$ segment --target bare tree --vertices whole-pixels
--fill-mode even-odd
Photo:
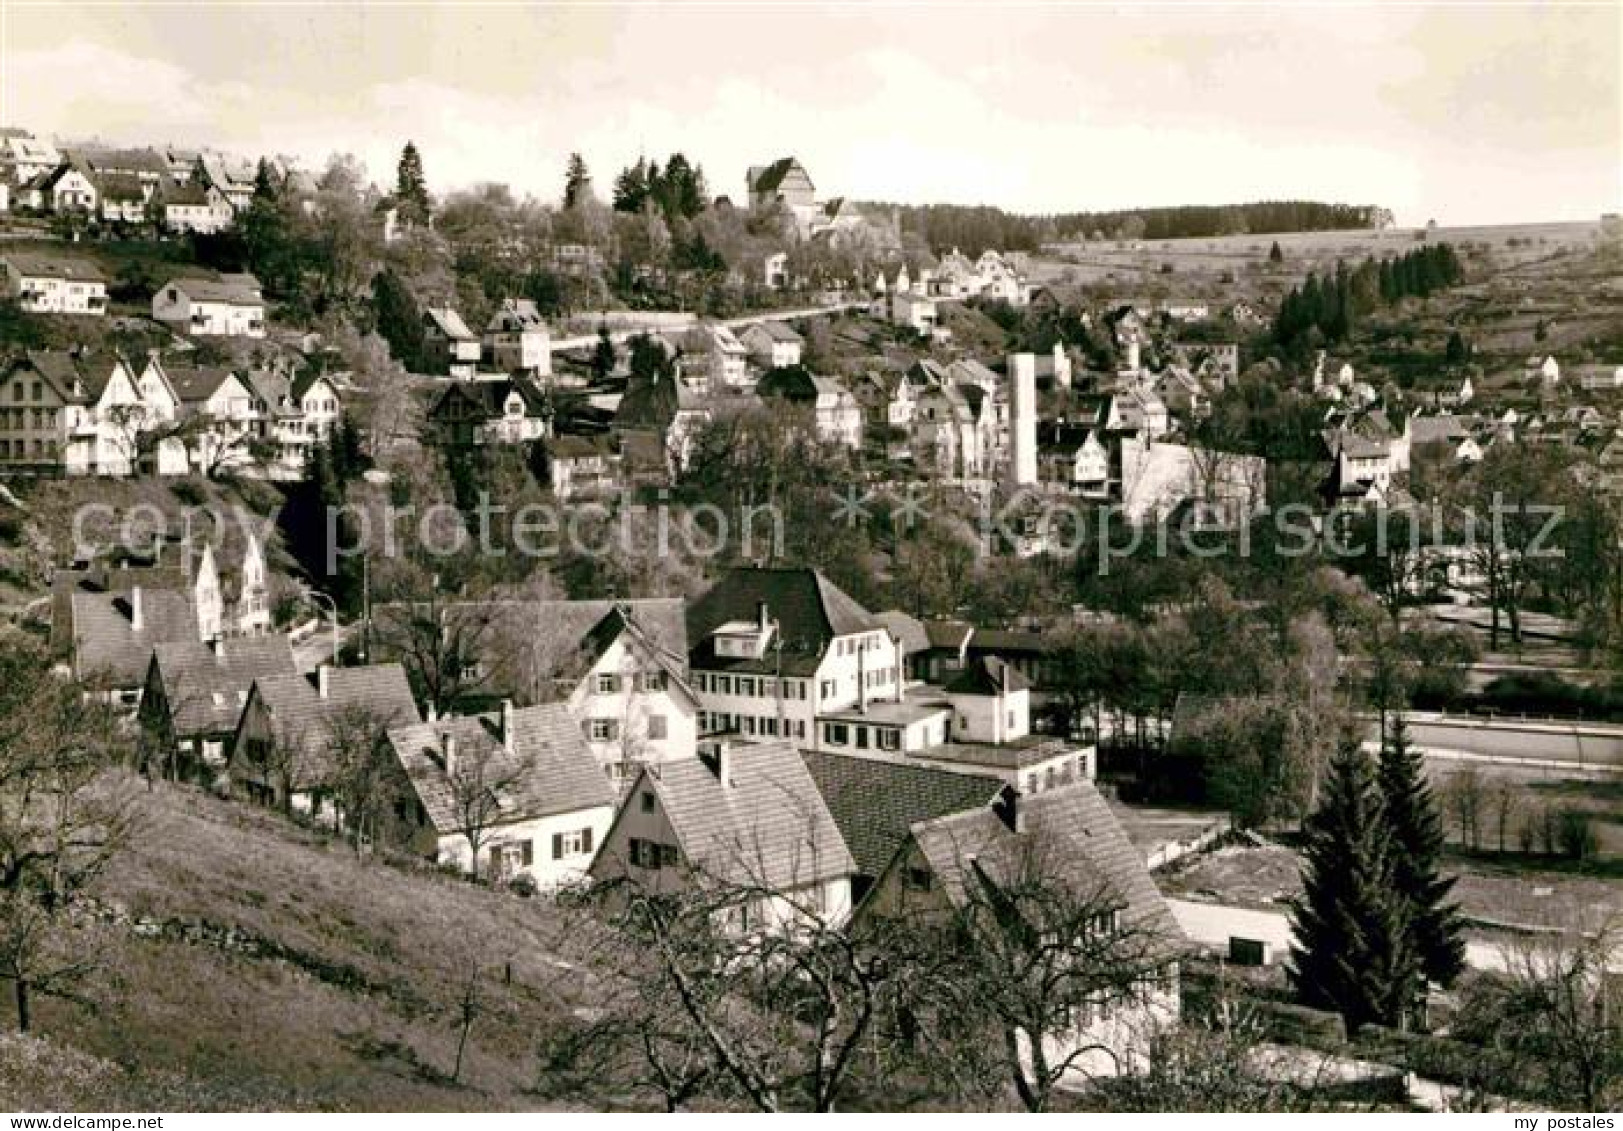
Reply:
[[[952,924],[952,952],[960,957],[956,971],[936,984],[949,991],[940,1006],[962,1034],[996,1064],[1028,1111],[1050,1111],[1057,1088],[1071,1077],[1089,1074],[1088,1063],[1101,1059],[1119,1069],[1117,1043],[1097,1036],[1089,1018],[1150,1003],[1172,959],[1165,942],[1128,914],[1123,898],[1106,883],[1077,885],[1074,865],[1059,858],[1058,846],[1042,837],[1024,838],[1011,856],[993,863],[970,857],[963,858],[963,898]]]
[[[357,856],[377,840],[385,819],[395,804],[399,779],[394,754],[386,735],[390,721],[369,705],[356,703],[343,706],[326,720],[324,736],[330,761],[328,783],[340,824]]]
[[[33,999],[38,996],[76,997],[74,987],[97,963],[94,948],[84,944],[71,910],[129,837],[134,823],[133,802],[116,775],[108,773],[114,761],[115,719],[105,703],[52,674],[47,656],[32,642],[10,634],[0,641],[0,976],[12,982],[18,1029],[29,1029]]]
[[[470,853],[470,876],[480,876],[479,853],[488,848],[495,828],[503,822],[509,795],[520,788],[534,769],[527,759],[515,755],[498,743],[477,743],[474,749],[458,753],[453,765],[446,767],[447,801],[452,817],[451,830],[464,838]],[[495,878],[500,871],[493,859],[489,865],[490,878]]]
[[[415,694],[425,708],[441,714],[451,711],[461,699],[487,685],[489,675],[481,659],[492,632],[493,610],[487,603],[446,603],[433,596],[427,601],[396,602],[375,610],[376,646],[380,656],[398,658],[406,670]]]
[[[1623,1099],[1623,1023],[1614,963],[1623,938],[1623,920],[1615,915],[1590,931],[1575,923],[1561,933],[1529,939],[1507,950],[1507,972],[1502,976],[1484,976],[1465,1006],[1457,1027],[1510,1054],[1520,1070],[1515,1074],[1523,1087],[1544,1101],[1593,1111],[1614,1110]]]

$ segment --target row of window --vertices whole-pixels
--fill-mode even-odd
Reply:
[[[901,749],[901,732],[899,728],[849,724],[841,722],[828,722],[823,727],[825,743],[832,746],[844,746],[853,745],[857,749],[875,748],[887,751],[895,751]]]
[[[583,731],[590,740],[596,742],[618,741],[622,733],[621,720],[612,718],[593,718],[585,721]],[[651,714],[646,717],[646,738],[654,741],[665,740],[668,736],[668,723],[664,714]]]
[[[625,676],[615,673],[600,673],[595,676],[594,689],[597,694],[617,694],[623,689],[633,689],[644,692],[656,692],[665,690],[667,686],[667,675],[662,669]]]
[[[780,735],[779,719],[774,716],[753,716],[724,712],[701,711],[697,714],[701,733],[711,733],[736,731],[749,736],[776,737]],[[806,735],[806,724],[804,720],[794,719],[783,719],[781,729],[781,737],[805,739]]]
[[[577,856],[588,856],[592,853],[594,841],[593,830],[589,827],[576,830],[554,833],[551,838],[550,850],[551,860],[558,861]],[[504,864],[510,869],[533,866],[535,860],[535,844],[533,840],[526,839],[521,841],[506,841],[494,847],[493,851],[500,855]]]
[[[808,680],[748,675],[734,675],[719,673],[695,672],[694,677],[695,688],[701,692],[749,697],[775,697],[780,694],[786,700],[806,701]]]
[[[59,451],[58,442],[53,439],[42,441],[36,438],[30,441],[19,439],[15,441],[0,439],[0,460],[11,460],[56,458]]]
[[[629,853],[631,866],[654,870],[679,866],[679,854],[676,846],[632,836],[629,842]]]
[[[1086,756],[1078,756],[1073,763],[1069,761],[1059,765],[1049,765],[1041,775],[1035,772],[1026,774],[1026,793],[1032,794],[1070,783],[1073,779],[1079,781],[1086,780],[1087,776]]]
[[[36,430],[56,427],[59,419],[60,410],[56,408],[42,408],[36,407],[31,410],[24,408],[8,409],[0,408],[0,428],[19,430],[31,427]]]

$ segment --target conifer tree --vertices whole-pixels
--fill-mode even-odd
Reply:
[[[1448,898],[1456,879],[1439,875],[1439,860],[1445,839],[1442,819],[1425,773],[1422,753],[1410,744],[1403,715],[1397,713],[1382,749],[1377,773],[1385,819],[1392,841],[1396,889],[1409,901],[1408,915],[1413,945],[1425,977],[1440,986],[1452,986],[1464,968],[1464,946],[1458,909]]]
[[[1304,854],[1304,891],[1292,904],[1293,941],[1288,970],[1291,984],[1304,1005],[1340,1012],[1350,1034],[1368,1023],[1403,1028],[1420,989],[1419,961],[1412,950],[1405,898],[1396,890],[1393,848],[1370,761],[1356,737],[1347,738],[1331,763],[1319,808],[1306,822],[1307,845]]]
[[[566,179],[563,197],[563,205],[566,209],[575,207],[590,198],[592,190],[591,176],[583,158],[579,153],[572,153],[568,160],[566,171]]]
[[[413,142],[408,141],[402,151],[397,168],[396,201],[402,217],[414,223],[426,223],[430,214],[430,202],[420,154]]]
[[[1272,244],[1269,253],[1269,262],[1276,264],[1283,262],[1283,253],[1279,243],[1276,239]]]

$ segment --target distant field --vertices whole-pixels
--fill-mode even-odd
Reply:
[[[1485,245],[1503,266],[1543,258],[1563,251],[1592,246],[1600,225],[1596,222],[1439,228],[1427,235],[1423,229],[1348,230],[1123,242],[1105,241],[1051,245],[1032,261],[1031,276],[1041,282],[1065,281],[1075,285],[1110,283],[1127,287],[1156,285],[1180,293],[1202,286],[1218,286],[1225,272],[1235,275],[1234,283],[1249,283],[1254,292],[1273,293],[1286,289],[1311,270],[1323,271],[1340,259],[1354,261],[1373,255],[1396,255],[1415,248],[1423,235],[1430,241]],[[1284,262],[1270,267],[1267,257],[1274,242],[1280,245]]]

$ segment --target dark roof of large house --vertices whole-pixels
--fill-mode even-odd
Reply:
[[[961,650],[975,633],[975,627],[963,621],[934,619],[923,622],[929,645],[932,649]]]
[[[168,186],[163,189],[162,198],[165,206],[187,206],[191,207],[207,205],[210,201],[208,186],[189,182],[184,184]]]
[[[140,178],[132,174],[122,173],[106,173],[98,177],[98,187],[104,199],[127,201],[145,201],[146,189]]]
[[[758,883],[775,891],[850,876],[857,867],[835,820],[798,751],[787,741],[733,742],[726,755],[728,784],[722,785],[717,758],[709,755],[668,761],[645,769],[632,793],[652,787],[676,835],[686,863],[705,876],[726,882]]]
[[[140,686],[156,645],[199,641],[200,631],[190,596],[178,589],[141,589],[139,596],[142,626],[138,632],[133,625],[135,594],[89,590],[76,581],[67,606],[70,622],[66,629],[71,643],[73,672],[78,679],[104,678],[121,687]]]
[[[757,621],[763,604],[768,618],[776,622],[785,672],[799,672],[798,660],[814,663],[836,636],[883,628],[884,624],[816,570],[806,567],[743,567],[732,570],[688,607],[686,622],[694,666],[737,665],[737,661],[716,658],[710,637],[722,624]],[[762,670],[771,670],[777,662],[775,656],[769,656]]]
[[[176,737],[234,732],[249,691],[256,680],[297,671],[288,638],[279,634],[257,637],[240,637],[208,644],[195,640],[160,643],[153,648],[153,661],[161,678]]]
[[[333,775],[332,740],[346,713],[363,710],[367,719],[389,729],[417,723],[420,719],[403,666],[393,663],[334,669],[326,670],[327,693],[324,698],[319,690],[321,677],[288,672],[256,680],[250,695],[257,696],[267,709],[276,741],[293,745],[291,784],[296,790],[326,784]]]
[[[512,742],[504,742],[501,711],[471,716],[451,716],[390,730],[387,737],[436,831],[454,834],[462,829],[457,814],[458,795],[477,781],[493,792],[500,812],[489,824],[502,824],[614,805],[615,793],[566,704],[556,703],[511,710]],[[444,763],[446,735],[455,740],[457,764],[470,768],[454,782]]]
[[[916,823],[986,806],[1007,787],[1000,777],[933,768],[890,759],[879,759],[826,752],[802,751],[803,758],[854,859],[858,873],[871,877],[878,877],[904,843]]]
[[[985,696],[995,696],[1008,692],[1030,689],[1030,681],[1009,663],[990,655],[983,655],[972,659],[945,686],[946,691],[953,694]]]
[[[451,398],[456,397],[469,401],[488,419],[504,417],[506,403],[510,395],[516,391],[524,403],[526,416],[550,416],[553,408],[546,394],[533,382],[525,379],[507,376],[492,379],[484,378],[456,381],[449,383],[430,409],[430,415],[439,415]]]
[[[91,167],[105,175],[109,172],[120,174],[146,173],[164,177],[169,176],[169,167],[162,155],[150,148],[140,149],[130,149],[90,150],[84,151],[83,156]]]
[[[1079,898],[1106,900],[1119,906],[1123,930],[1141,934],[1168,949],[1181,947],[1184,938],[1137,850],[1093,783],[1085,781],[1014,799],[1014,821],[1007,806],[981,808],[922,822],[912,828],[914,839],[949,900],[958,906],[966,902],[966,886],[975,875],[992,884],[1016,883],[1035,874],[1063,886]]]
[[[749,187],[754,192],[769,192],[778,189],[791,171],[798,169],[809,180],[809,176],[795,157],[783,157],[759,170]]]

